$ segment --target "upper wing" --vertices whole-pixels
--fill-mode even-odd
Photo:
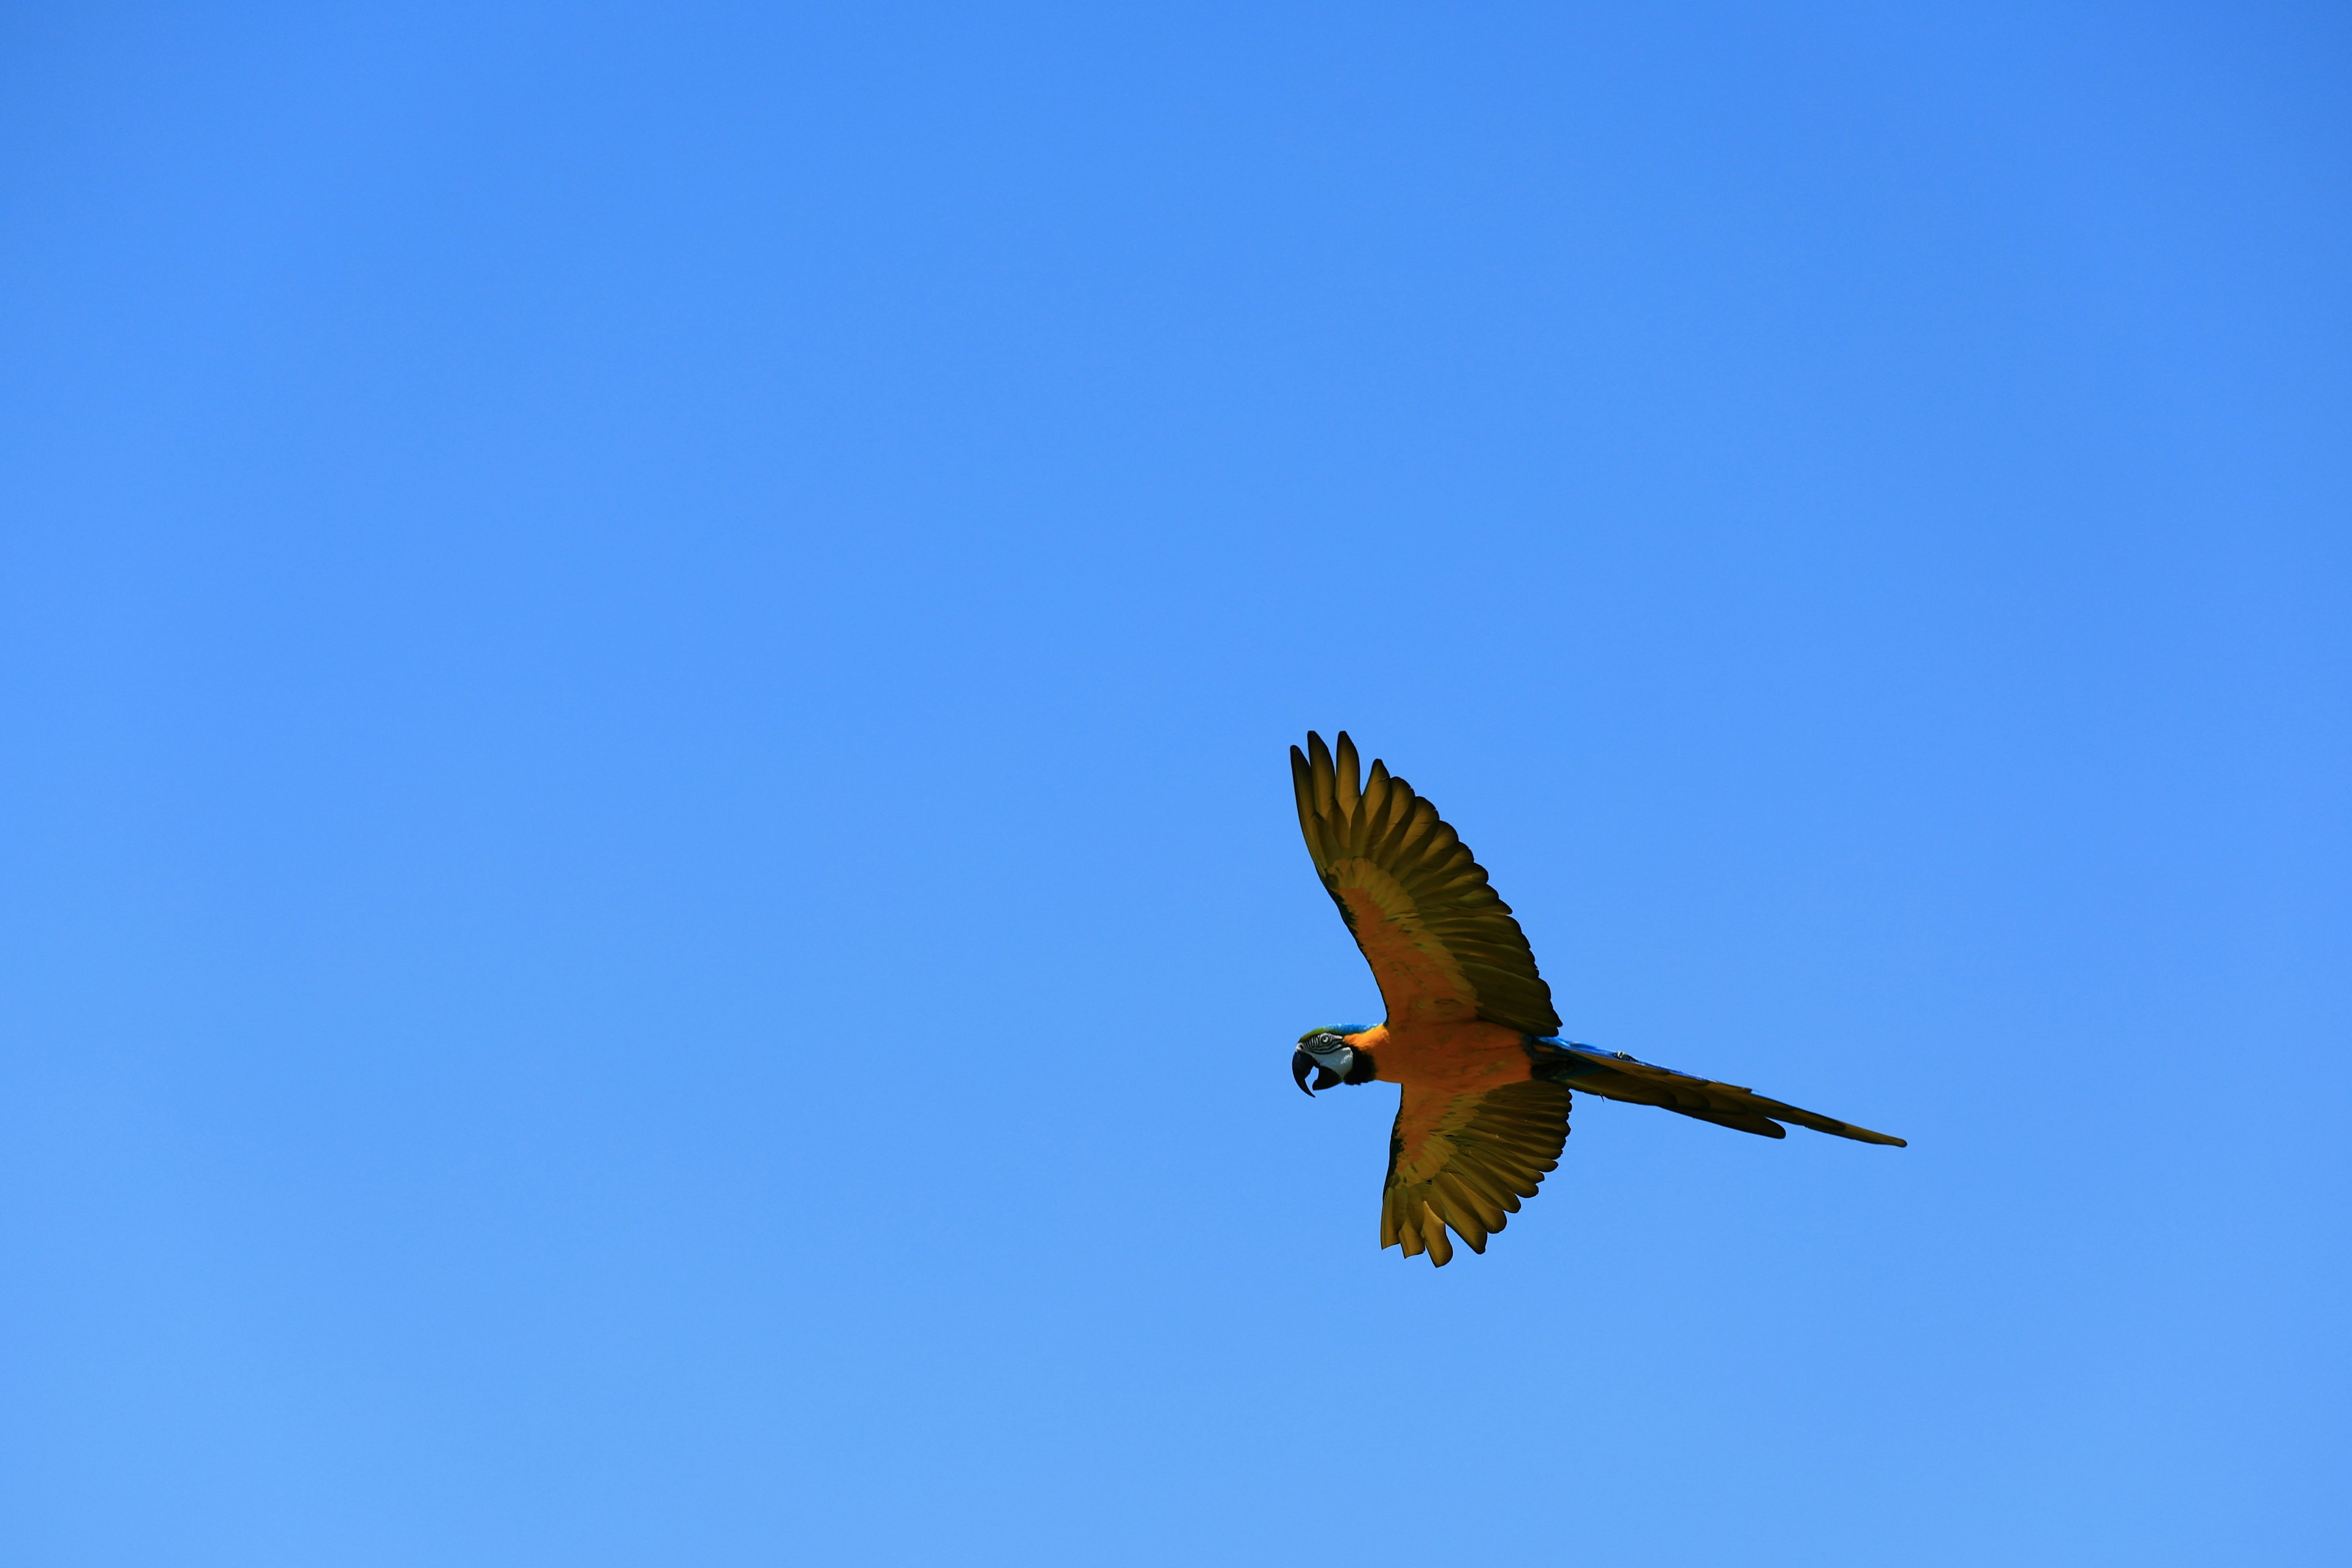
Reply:
[[[1401,1245],[1405,1258],[1427,1251],[1433,1265],[1442,1267],[1454,1257],[1447,1226],[1482,1254],[1489,1235],[1505,1227],[1506,1216],[1536,1193],[1543,1175],[1555,1168],[1567,1134],[1571,1092],[1558,1083],[1522,1080],[1480,1093],[1448,1095],[1408,1083],[1402,1087],[1382,1204],[1381,1246]]]
[[[1536,1071],[1546,1079],[1612,1100],[1657,1106],[1713,1123],[1774,1138],[1786,1137],[1781,1121],[1862,1142],[1907,1147],[1906,1140],[1850,1124],[1759,1095],[1748,1088],[1706,1079],[1643,1062],[1620,1053],[1603,1053],[1589,1047],[1538,1045]]]
[[[1291,759],[1302,831],[1318,872],[1371,966],[1392,1024],[1461,1022],[1477,1018],[1540,1037],[1556,1034],[1560,1024],[1524,934],[1466,847],[1430,805],[1377,761],[1360,784],[1358,751],[1342,731],[1336,757],[1312,731],[1305,752],[1292,747]]]

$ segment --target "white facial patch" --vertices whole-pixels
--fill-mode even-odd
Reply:
[[[1301,1048],[1321,1067],[1344,1079],[1351,1069],[1355,1058],[1354,1048],[1339,1042],[1335,1037],[1326,1037],[1304,1045]]]

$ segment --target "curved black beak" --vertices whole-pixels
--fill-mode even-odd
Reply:
[[[1318,1063],[1301,1048],[1294,1052],[1293,1068],[1294,1080],[1304,1093],[1312,1098],[1316,1090],[1331,1088],[1342,1081],[1340,1076]],[[1316,1081],[1311,1089],[1307,1082],[1309,1071],[1316,1073]]]

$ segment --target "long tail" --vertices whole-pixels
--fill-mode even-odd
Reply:
[[[1554,1038],[1529,1041],[1537,1079],[1565,1084],[1572,1089],[1626,1102],[1656,1106],[1716,1124],[1771,1138],[1785,1137],[1782,1122],[1877,1145],[1906,1146],[1906,1141],[1765,1098],[1746,1088],[1709,1080],[1640,1061],[1631,1057]]]

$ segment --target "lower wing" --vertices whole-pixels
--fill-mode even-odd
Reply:
[[[1381,1246],[1401,1246],[1406,1258],[1426,1251],[1436,1267],[1445,1265],[1454,1256],[1448,1227],[1481,1254],[1491,1233],[1500,1231],[1523,1199],[1534,1196],[1544,1174],[1555,1168],[1567,1134],[1570,1095],[1565,1085],[1521,1080],[1479,1093],[1444,1094],[1406,1083],[1401,1096],[1382,1204]]]

